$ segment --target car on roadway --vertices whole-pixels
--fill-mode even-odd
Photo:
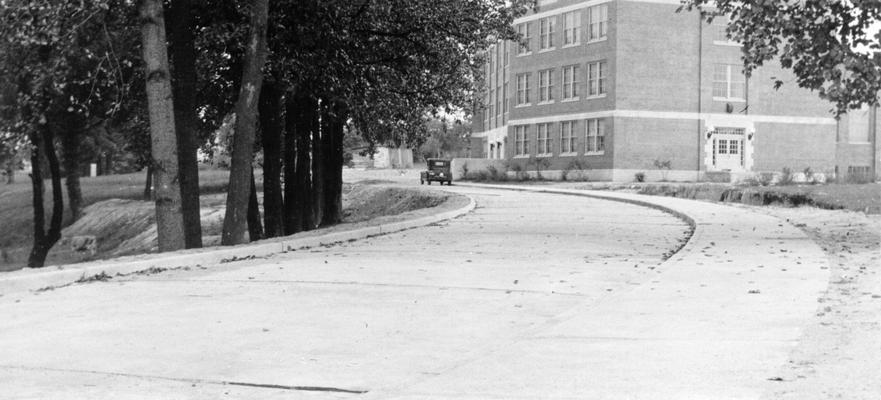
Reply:
[[[432,181],[440,182],[441,186],[445,181],[449,187],[452,181],[451,164],[451,160],[434,158],[429,158],[427,161],[427,170],[420,173],[420,184],[428,183],[430,185]]]

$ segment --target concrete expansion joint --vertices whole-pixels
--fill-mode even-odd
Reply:
[[[156,272],[215,264],[220,264],[266,257],[276,254],[318,247],[328,247],[344,243],[398,232],[438,223],[460,217],[472,212],[476,207],[476,201],[472,196],[461,194],[470,200],[464,207],[401,221],[309,237],[276,240],[229,247],[219,247],[151,255],[138,260],[101,260],[96,262],[46,268],[39,270],[26,269],[5,273],[0,278],[0,296],[22,291],[46,291],[78,283],[109,280],[116,276],[126,276],[151,271]]]

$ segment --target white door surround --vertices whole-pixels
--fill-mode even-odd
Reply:
[[[753,137],[755,133],[754,122],[741,119],[714,118],[706,120],[705,133],[705,166],[707,171],[713,172],[717,171],[738,172],[751,171],[753,163]]]

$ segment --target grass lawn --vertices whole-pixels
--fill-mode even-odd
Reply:
[[[30,180],[26,175],[18,174],[16,183],[10,185],[0,184],[0,225],[3,233],[0,237],[0,248],[8,251],[23,248],[30,248],[33,236],[33,222],[32,189]],[[87,177],[81,178],[81,186],[84,202],[83,207],[101,201],[113,198],[124,199],[142,199],[145,181],[145,172],[128,174],[99,176],[92,178]],[[224,192],[228,184],[228,170],[200,170],[200,190],[202,194]],[[51,217],[52,203],[51,181],[47,179],[45,183],[44,206],[47,224]],[[67,193],[62,181],[62,186],[64,193],[64,219],[63,226],[68,226],[71,222]],[[4,270],[6,260],[0,259],[0,271]]]
[[[750,189],[762,192],[772,192],[790,195],[802,194],[809,198],[817,205],[824,208],[839,208],[875,214],[881,213],[881,183],[869,183],[867,184],[837,184],[815,185],[803,185],[756,187]]]

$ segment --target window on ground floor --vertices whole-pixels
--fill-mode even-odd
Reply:
[[[576,121],[562,121],[561,124],[561,150],[560,150],[562,154],[569,153],[576,153],[575,140],[575,135],[576,127],[575,129]]]
[[[602,119],[588,119],[586,125],[586,148],[585,150],[587,154],[604,154],[605,130],[605,121]]]
[[[515,138],[515,155],[520,156],[529,154],[528,153],[527,129],[526,125],[514,126]]]
[[[537,135],[537,154],[543,155],[551,153],[550,136],[550,123],[538,124]]]

